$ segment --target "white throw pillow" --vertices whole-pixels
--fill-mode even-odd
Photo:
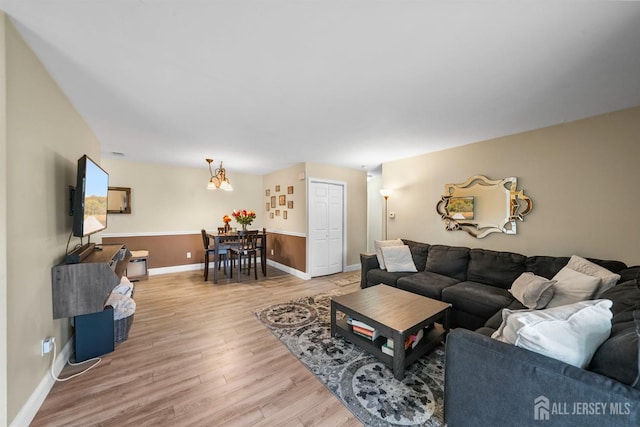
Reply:
[[[541,309],[547,306],[553,296],[554,292],[553,285],[557,282],[540,276],[537,276],[530,272],[525,272],[520,275],[513,283],[509,292],[521,303],[530,309]]]
[[[404,244],[400,238],[395,240],[375,240],[374,243],[375,250],[379,265],[381,269],[386,269],[385,264],[383,256],[381,249],[382,247],[393,246],[403,246]]]
[[[584,301],[549,309],[531,311],[527,310],[515,311],[503,308],[503,321],[500,327],[491,337],[497,340],[530,350],[581,368],[587,367],[597,348],[610,336],[612,312],[609,310],[613,303],[607,299]]]
[[[601,283],[602,279],[578,272],[565,266],[551,279],[557,281],[554,285],[554,294],[551,300],[547,305],[547,309],[586,300],[592,299],[595,295]]]
[[[389,246],[381,248],[387,272],[417,272],[409,247],[406,245],[401,246]]]
[[[598,297],[602,293],[616,285],[621,276],[612,272],[607,269],[577,255],[573,255],[570,260],[567,266],[573,270],[586,274],[590,276],[601,278],[601,283],[594,297]]]

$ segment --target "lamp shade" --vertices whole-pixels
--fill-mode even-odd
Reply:
[[[388,189],[380,189],[380,193],[385,199],[389,197],[392,193],[392,190]]]

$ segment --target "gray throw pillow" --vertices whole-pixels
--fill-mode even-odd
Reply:
[[[530,309],[541,309],[547,306],[547,305],[552,298],[554,293],[553,286],[556,282],[555,280],[550,280],[540,276],[537,276],[530,272],[525,272],[520,275],[513,283],[509,292],[521,303]]]

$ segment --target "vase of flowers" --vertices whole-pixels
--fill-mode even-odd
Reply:
[[[256,213],[252,211],[242,210],[236,211],[235,209],[232,214],[236,221],[242,225],[242,230],[246,232],[248,224],[250,226],[252,222],[256,217]]]
[[[232,218],[228,215],[224,215],[223,218],[224,225],[224,229],[225,233],[227,233],[229,232],[231,228],[229,224],[231,222]]]

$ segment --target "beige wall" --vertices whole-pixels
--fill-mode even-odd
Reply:
[[[305,164],[302,163],[297,165],[265,175],[263,178],[264,191],[262,193],[262,198],[263,202],[261,208],[257,211],[257,215],[265,218],[266,228],[273,231],[277,232],[281,231],[293,233],[298,233],[306,235],[307,229],[306,185],[304,179],[299,178],[304,176],[305,170]],[[294,201],[293,209],[278,204],[280,195],[284,195],[287,201]],[[266,212],[265,205],[274,195],[276,199],[276,207]],[[288,194],[286,189],[290,186],[294,186],[294,190],[293,194]],[[284,220],[283,211],[287,210],[287,219]],[[280,215],[276,217],[275,213],[276,209],[280,211]],[[280,192],[276,192],[276,186],[280,186]],[[270,213],[274,213],[274,218],[270,219]],[[269,196],[266,195],[266,190],[269,190]]]
[[[7,18],[5,14],[0,11],[0,343],[4,344],[0,346],[0,377],[0,425],[8,425],[7,412],[7,378],[6,373],[8,369],[7,362],[8,343],[7,338],[7,277],[6,246],[7,242],[6,238],[7,228],[6,213],[7,173],[6,169],[7,163],[6,154],[7,150],[6,131],[6,48],[5,34]]]
[[[312,178],[346,182],[347,186],[347,213],[346,228],[347,266],[359,266],[359,254],[366,251],[367,245],[367,187],[366,172],[364,171],[310,163],[306,163],[306,175],[307,179]]]
[[[214,230],[223,225],[222,217],[236,209],[254,210],[259,214],[251,227],[262,228],[264,223],[264,214],[262,176],[235,173],[231,170],[226,171],[235,191],[207,190],[206,185],[210,177],[207,165],[203,158],[201,168],[190,168],[138,162],[109,158],[103,158],[101,165],[109,174],[109,186],[131,187],[131,214],[108,214],[108,227],[104,234],[108,235],[116,233],[147,233],[198,232],[202,228]],[[234,220],[231,226],[239,226]]]
[[[383,164],[383,186],[395,190],[389,201],[389,211],[395,211],[397,217],[389,222],[389,238],[405,237],[427,242],[519,252],[526,255],[578,255],[622,260],[628,264],[640,264],[640,223],[635,218],[640,206],[637,187],[640,182],[640,107],[591,118],[388,163]],[[518,177],[518,185],[534,202],[533,211],[518,226],[517,235],[492,234],[482,239],[475,239],[462,231],[445,232],[444,223],[436,212],[435,207],[447,183],[461,183],[476,173],[497,179],[513,176]]]
[[[68,319],[52,320],[51,269],[64,255],[68,236],[71,231],[71,219],[68,215],[68,185],[75,185],[77,159],[85,153],[99,162],[99,141],[69,102],[10,22],[6,19],[6,74],[7,98],[6,128],[7,136],[7,207],[6,228],[7,250],[7,356],[8,414],[7,419],[10,423],[47,373],[52,357],[40,355],[40,341],[47,336],[55,336],[59,351],[70,338],[70,328]]]

